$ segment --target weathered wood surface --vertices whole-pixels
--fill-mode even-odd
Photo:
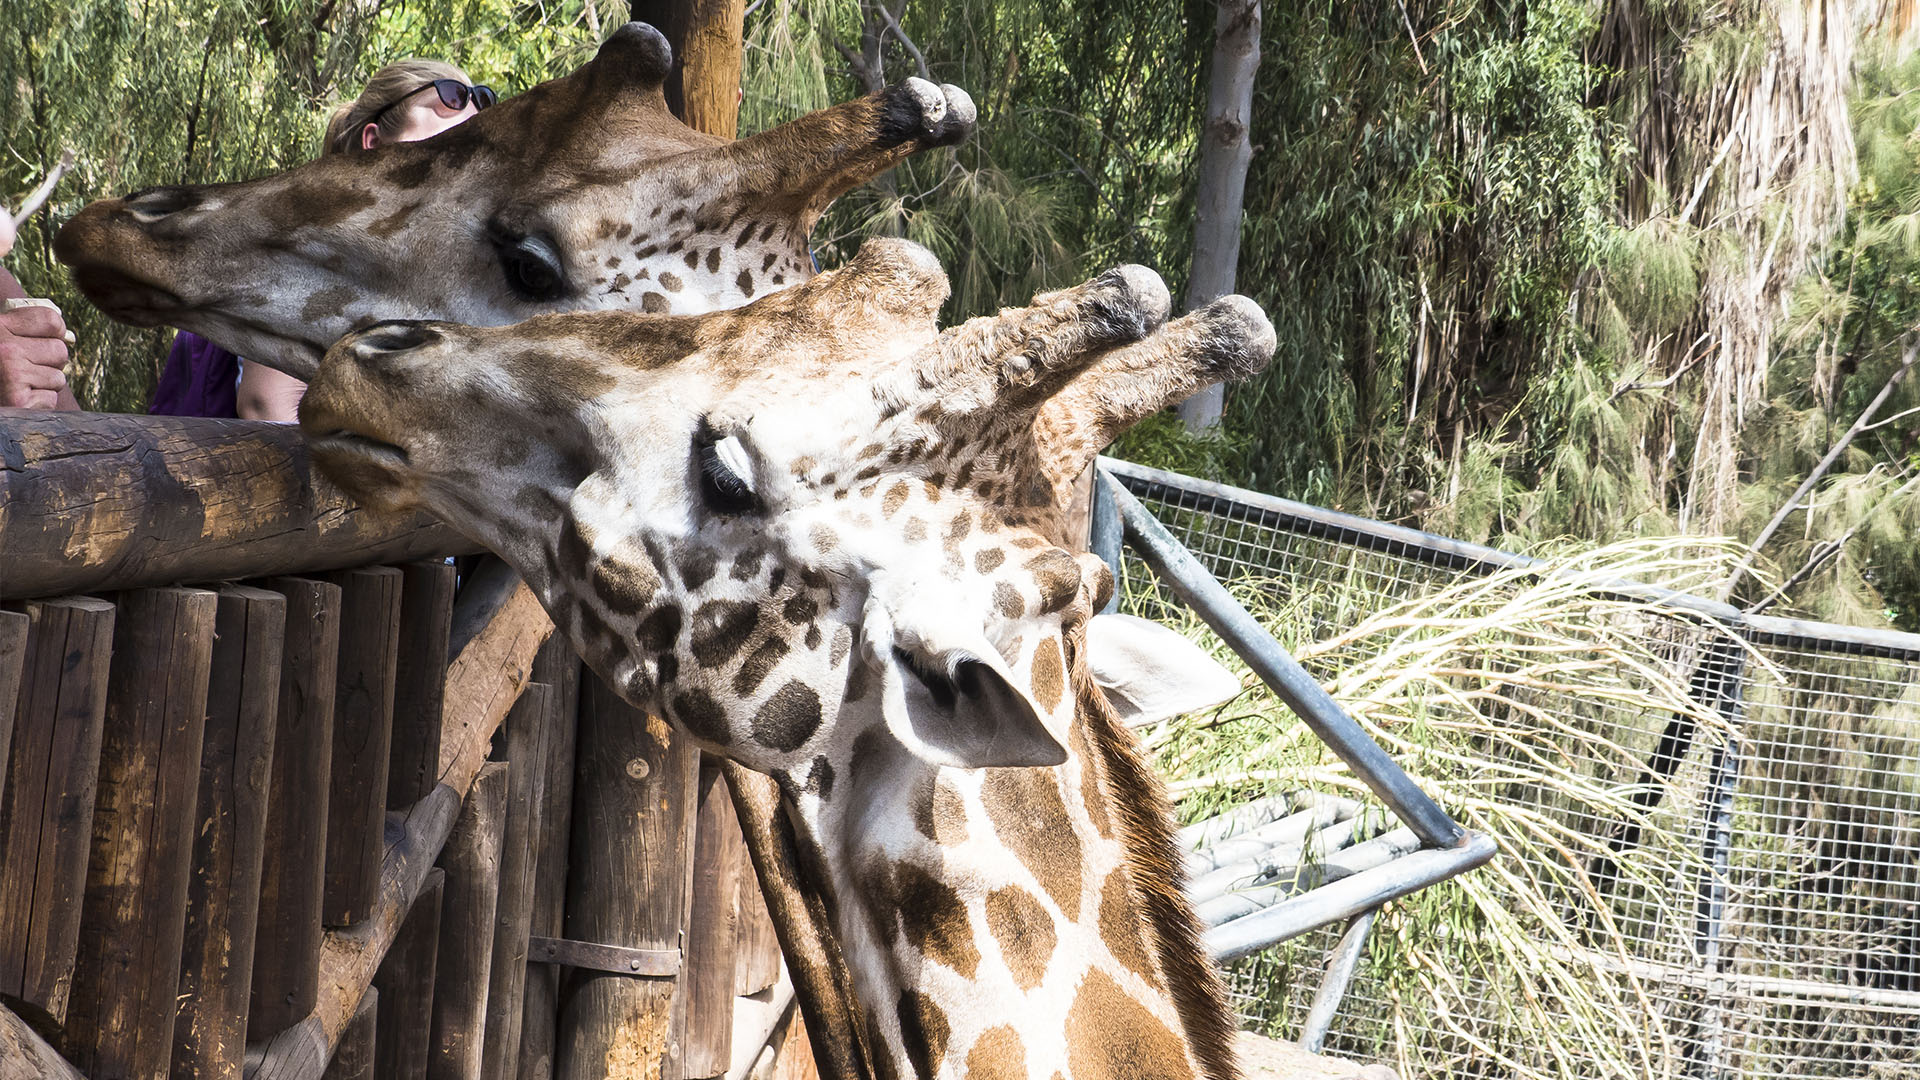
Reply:
[[[501,842],[497,905],[493,925],[481,1074],[484,1080],[512,1080],[517,1075],[533,901],[535,840],[541,826],[554,694],[553,687],[536,681],[528,684],[506,721],[509,782]]]
[[[63,1058],[22,1019],[0,1004],[0,1080],[85,1080],[81,1073]]]
[[[434,868],[407,915],[372,982],[381,995],[378,1027],[390,1035],[377,1043],[375,1074],[383,1080],[426,1080],[430,1044],[423,1034],[431,1031],[433,990],[438,952],[440,917],[445,880],[444,870]]]
[[[231,585],[220,590],[206,708],[207,716],[200,766],[200,783],[179,990],[180,1013],[174,1025],[173,1076],[176,1080],[238,1080],[244,1063],[247,1015],[259,903],[268,796],[278,712],[286,601],[280,593]]]
[[[547,722],[550,740],[539,830],[535,842],[535,873],[530,933],[549,938],[561,937],[571,827],[575,749],[581,664],[568,641],[556,635],[541,648],[532,673],[534,680],[553,688]],[[526,971],[518,1080],[551,1080],[553,1074],[555,1029],[562,968],[552,964],[532,963]]]
[[[342,600],[327,828],[326,886],[321,919],[329,927],[348,926],[368,916],[378,896],[392,732],[403,575],[398,569],[379,567],[341,572],[330,579],[341,588]]]
[[[77,1067],[96,1077],[164,1078],[170,1067],[190,871],[217,597],[204,589],[138,589],[119,596],[80,940],[65,1031]]]
[[[261,887],[249,1003],[247,1041],[256,1043],[305,1018],[314,1010],[320,959],[326,835],[326,807],[330,785],[341,597],[338,586],[310,579],[279,578],[264,584],[285,598],[287,610]]]
[[[4,791],[0,791],[0,993],[64,1023],[77,949],[91,835],[116,610],[110,603],[93,598],[73,597],[22,604],[30,624]]]
[[[445,693],[447,722],[442,734],[441,784],[405,811],[389,814],[380,899],[371,918],[347,930],[328,933],[323,939],[317,982],[320,989],[310,1015],[264,1042],[249,1045],[246,1075],[251,1080],[316,1080],[421,890],[453,827],[463,797],[484,763],[488,744],[526,680],[535,655],[553,629],[551,623],[523,585],[449,669]]]
[[[365,994],[342,1036],[338,1047],[324,1074],[325,1080],[372,1080],[376,1076],[378,1023],[380,991],[371,987]]]
[[[660,719],[627,705],[598,678],[584,677],[577,751],[575,813],[564,936],[573,940],[638,949],[677,949],[686,917],[692,814],[697,798],[698,751]],[[683,1075],[671,1055],[677,979],[618,975],[581,970],[574,972],[558,1026],[556,1075],[563,1080],[598,1080],[610,1074],[678,1079]]]
[[[404,575],[393,708],[392,748],[386,800],[389,807],[406,806],[424,795],[436,785],[450,626],[456,582],[455,569],[443,560],[413,562],[399,568]]]
[[[480,1075],[485,1033],[487,997],[494,938],[492,931],[500,888],[501,842],[505,822],[510,768],[506,762],[488,762],[481,768],[467,796],[461,815],[441,854],[440,864],[446,872],[435,983],[428,1069],[429,1080],[476,1080]]]
[[[781,959],[779,945],[770,916],[745,848],[744,835],[737,838],[737,853],[742,865],[737,875],[736,924],[736,944],[734,954],[733,992],[737,997],[758,993],[775,984],[780,979]],[[736,833],[740,832],[736,811],[732,825]]]
[[[396,515],[360,507],[311,470],[304,440],[291,425],[231,420],[0,409],[0,545],[9,565],[0,579],[0,596],[19,597],[323,570],[478,550],[478,546],[425,515]]]
[[[32,620],[23,612],[0,610],[0,804],[4,803],[9,755],[16,708],[25,665],[28,631]]]
[[[684,1075],[695,1078],[721,1076],[727,1071],[732,1059],[739,882],[747,868],[745,851],[727,783],[716,760],[708,758],[699,769],[692,893],[685,947],[686,959],[682,979],[685,1002]]]

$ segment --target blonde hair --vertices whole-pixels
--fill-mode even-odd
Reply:
[[[407,126],[404,111],[388,107],[437,79],[451,79],[470,84],[472,79],[460,67],[441,61],[411,58],[385,65],[372,76],[358,98],[335,109],[325,129],[322,155],[361,153],[364,149],[359,133],[379,113],[377,132],[382,143],[390,143]]]

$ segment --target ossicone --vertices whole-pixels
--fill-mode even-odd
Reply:
[[[673,58],[671,45],[662,33],[649,24],[636,21],[627,23],[618,29],[603,42],[593,61],[595,80],[609,79],[650,88],[661,86],[672,69]]]

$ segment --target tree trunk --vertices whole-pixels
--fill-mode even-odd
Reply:
[[[636,0],[630,6],[631,18],[651,24],[669,40],[675,62],[663,88],[670,112],[696,130],[730,139],[736,136],[743,47],[744,0]]]
[[[1249,134],[1253,86],[1260,59],[1261,6],[1258,0],[1219,0],[1206,113],[1198,164],[1193,264],[1184,303],[1188,311],[1233,291],[1239,252],[1243,193],[1252,151]],[[1189,430],[1197,432],[1219,423],[1224,403],[1223,387],[1217,384],[1204,389],[1177,408]]]

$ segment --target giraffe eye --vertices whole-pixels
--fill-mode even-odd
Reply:
[[[557,300],[567,292],[565,272],[557,251],[550,241],[540,236],[530,235],[516,237],[497,235],[493,239],[510,289],[523,300],[541,302]]]
[[[696,464],[702,497],[708,508],[717,513],[733,515],[757,511],[761,507],[752,486],[752,468],[746,450],[737,437],[715,438],[712,433],[703,429],[695,443]]]

